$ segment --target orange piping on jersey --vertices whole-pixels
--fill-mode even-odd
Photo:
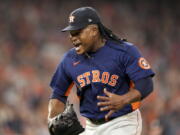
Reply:
[[[135,85],[133,81],[130,81],[130,88],[135,88]]]
[[[135,110],[139,108],[140,108],[141,103],[142,102],[139,101],[131,103],[131,106],[133,110]],[[135,88],[135,85],[133,81],[130,81],[130,88]]]
[[[77,94],[78,99],[81,100],[81,96],[78,96]]]
[[[73,81],[69,86],[65,93],[65,96],[68,96],[69,95],[74,84]]]
[[[139,101],[131,103],[132,109],[135,110],[139,108],[140,108],[141,103],[142,102]]]

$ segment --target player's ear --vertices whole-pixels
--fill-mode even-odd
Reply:
[[[92,25],[91,27],[92,31],[92,35],[94,36],[98,36],[97,35],[99,31],[98,26],[96,25]]]

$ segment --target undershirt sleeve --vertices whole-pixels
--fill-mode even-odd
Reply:
[[[149,95],[153,90],[153,82],[152,77],[145,77],[147,78],[143,78],[138,80],[134,82],[135,84],[135,89],[139,91],[141,94],[141,99],[143,99]]]

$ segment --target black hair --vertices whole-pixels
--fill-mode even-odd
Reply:
[[[106,27],[101,23],[96,24],[98,25],[100,32],[103,38],[105,38],[107,40],[112,40],[117,42],[121,42],[120,43],[124,41],[127,41],[127,39],[122,39],[120,38],[111,31],[113,30],[111,30]]]

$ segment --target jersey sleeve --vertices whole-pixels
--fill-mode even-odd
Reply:
[[[125,53],[123,58],[124,60],[125,71],[128,76],[129,76],[130,80],[136,81],[142,78],[144,78],[150,76],[154,76],[155,74],[152,70],[150,65],[145,58],[141,55],[139,51],[134,45],[130,45],[128,48],[127,52]]]
[[[65,102],[69,93],[69,91],[72,87],[73,86],[73,82],[70,76],[66,70],[66,61],[67,59],[65,55],[64,57],[58,66],[54,74],[50,83],[50,87],[52,88],[52,94],[50,98],[55,98],[61,100],[63,102]]]

